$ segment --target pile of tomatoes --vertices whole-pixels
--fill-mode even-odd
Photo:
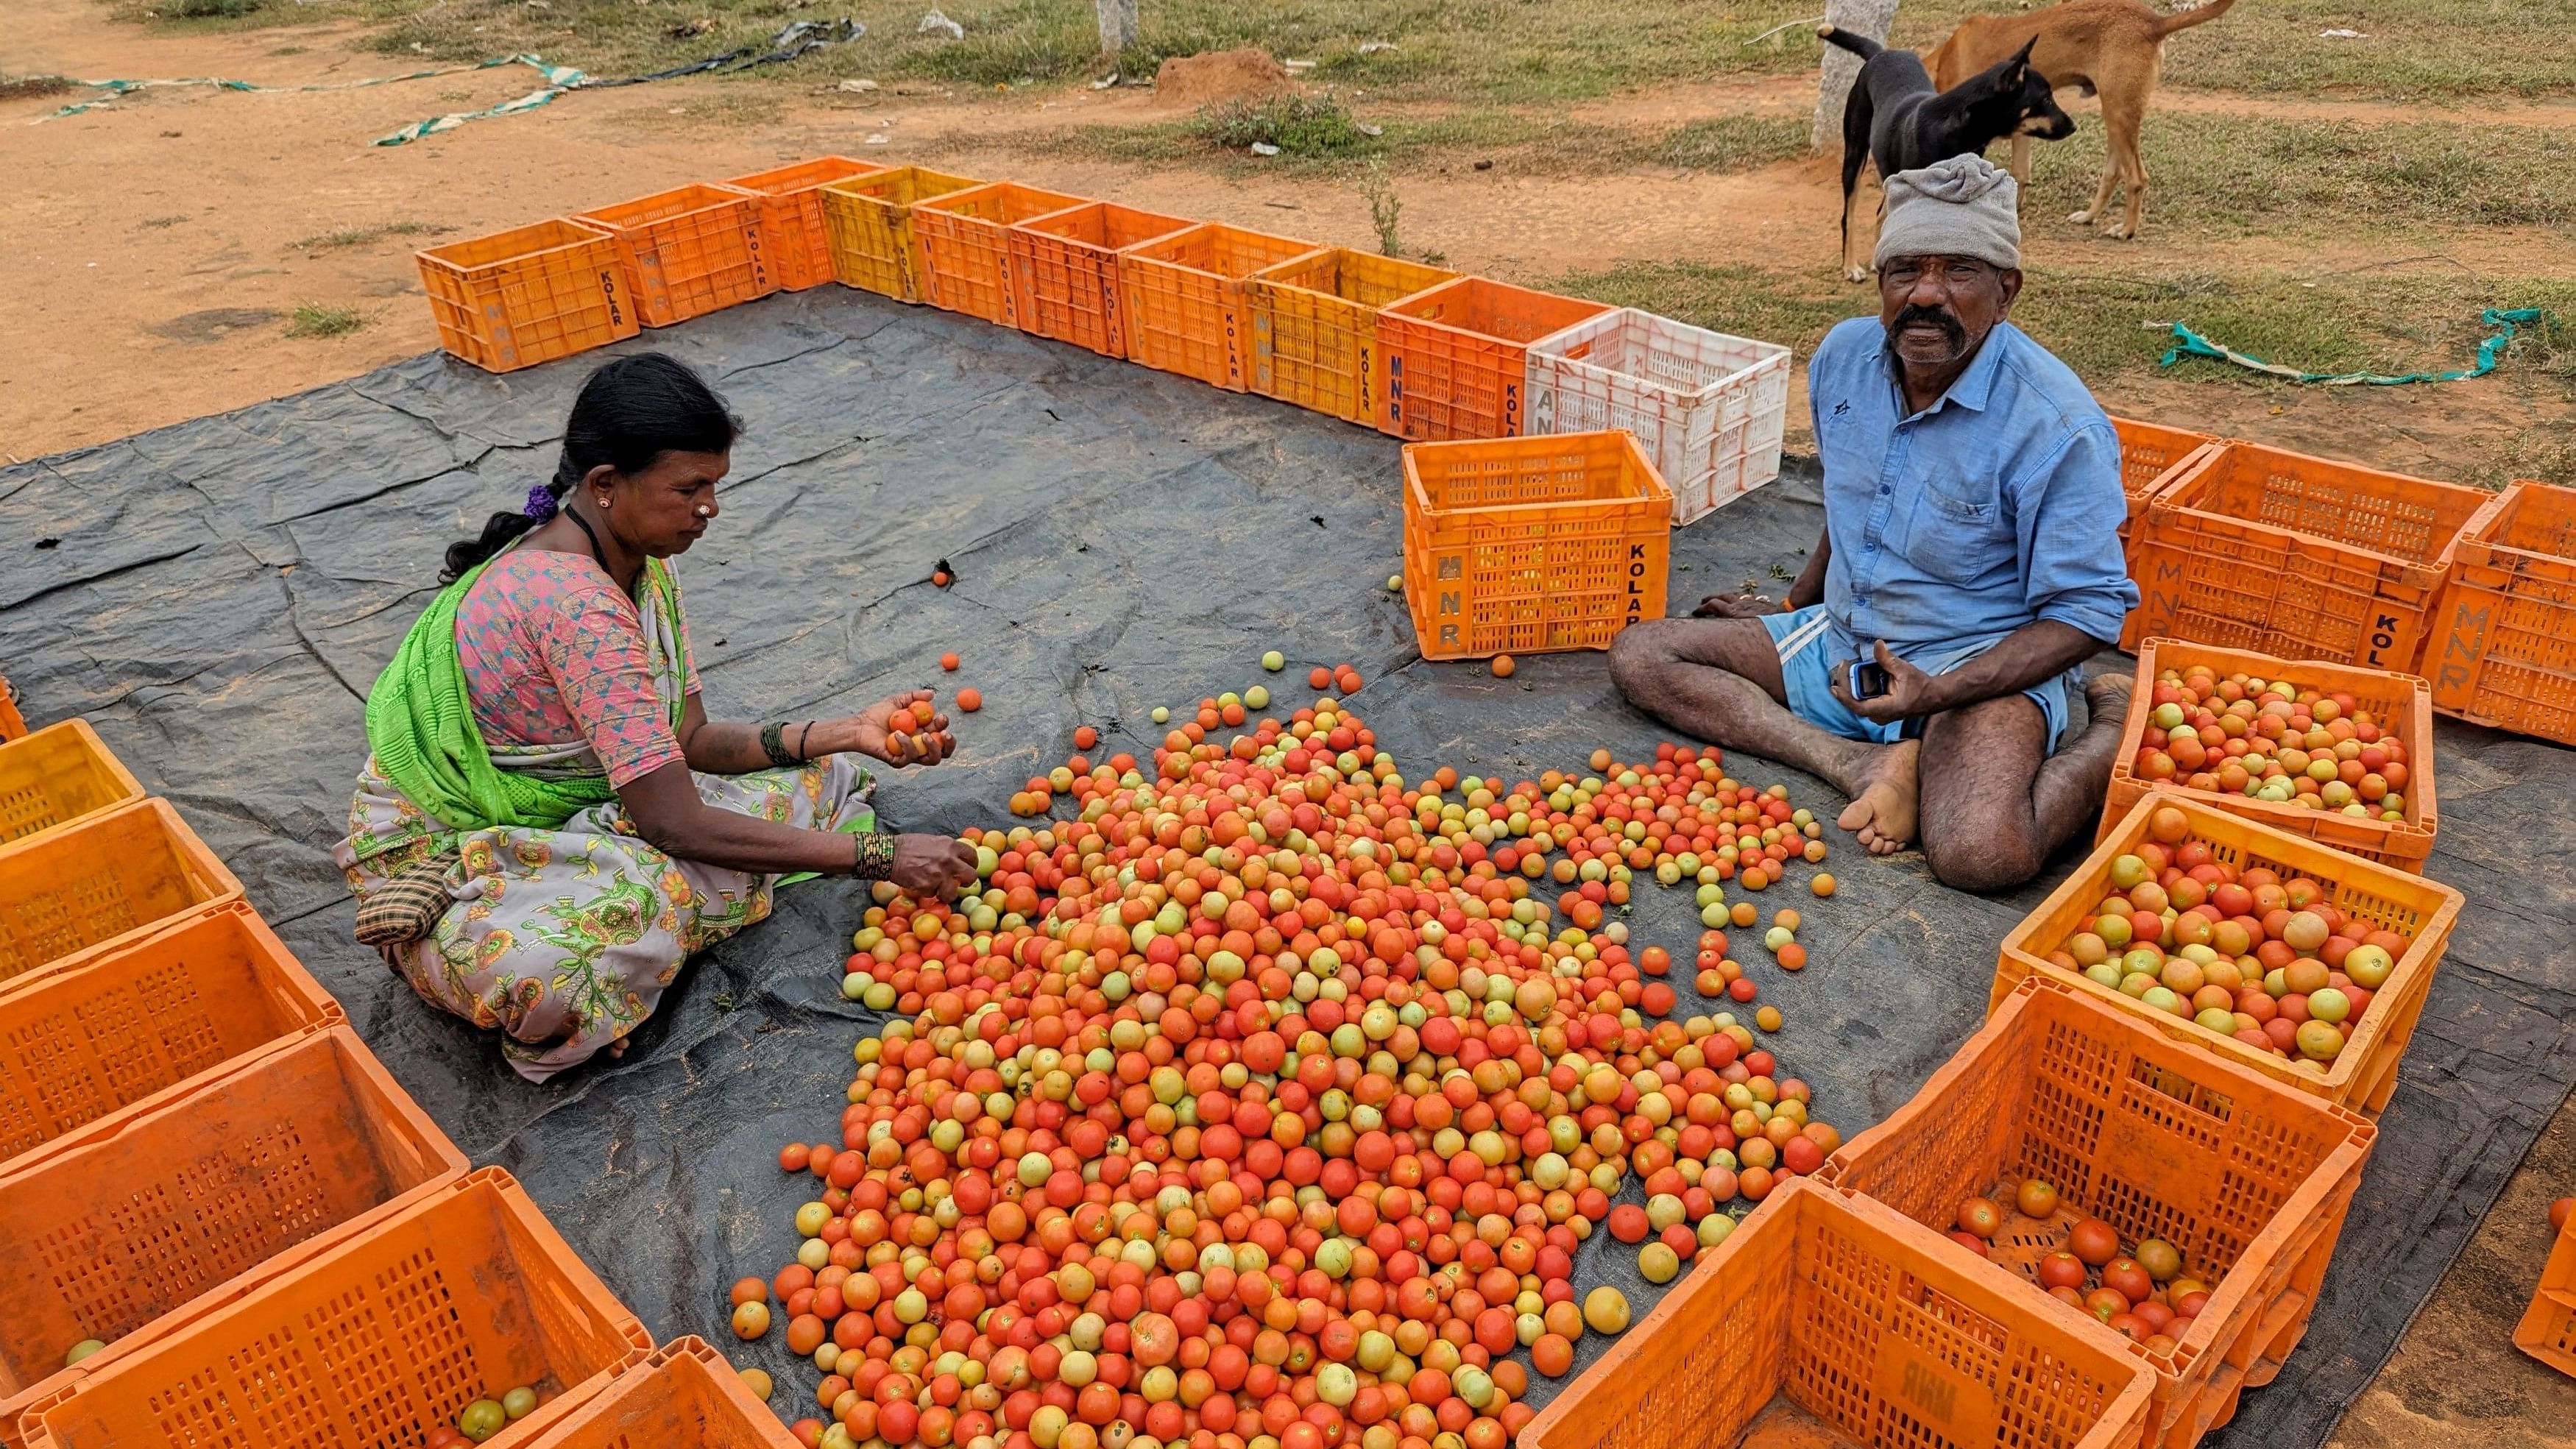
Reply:
[[[2207,665],[2162,672],[2147,702],[2149,712],[2133,767],[2136,778],[2393,822],[2405,819],[2405,788],[2410,780],[2408,752],[2398,736],[2344,693],[2327,694],[2286,681],[2268,681],[2238,673],[2221,678]]]
[[[802,1442],[1028,1449],[1236,1449],[1266,1436],[1283,1449],[1501,1449],[1529,1418],[1527,1369],[1568,1373],[1581,1335],[1623,1330],[1630,1310],[1615,1288],[1576,1295],[1573,1257],[1598,1223],[1648,1251],[1663,1277],[1734,1227],[1729,1208],[1821,1163],[1840,1141],[1749,1028],[1728,1014],[1673,1021],[1668,952],[1632,946],[1619,912],[1637,872],[1711,889],[1823,853],[1785,797],[1726,779],[1717,752],[1660,746],[1653,761],[1507,785],[1443,772],[1410,786],[1348,705],[1329,699],[1220,741],[1231,710],[1211,700],[1145,761],[1071,759],[1042,782],[1075,818],[969,833],[983,879],[957,903],[917,900],[880,886],[847,962],[844,995],[899,1016],[859,1045],[845,1111],[826,1142],[785,1148],[781,1167],[814,1174],[821,1191],[799,1211],[796,1262],[734,1291],[736,1332],[754,1338],[783,1320],[788,1346],[822,1371]],[[1729,966],[1721,937],[1702,951],[1703,973]]]
[[[2258,866],[2244,869],[2214,857],[2206,842],[2189,838],[2189,817],[2166,806],[2151,814],[2147,837],[2134,853],[2115,856],[2095,920],[2047,955],[2053,963],[2209,1029],[2321,1072],[2343,1049],[2410,944],[2406,937],[2336,908],[2322,883]]]
[[[2188,1272],[2179,1249],[2161,1239],[2143,1239],[2124,1252],[2120,1233],[2099,1217],[2084,1216],[2063,1229],[2062,1246],[2043,1254],[2030,1268],[2038,1283],[2056,1298],[2091,1314],[2152,1352],[2173,1353],[2217,1287],[2215,1276],[2206,1283]],[[1991,1261],[1999,1238],[2025,1251],[2035,1237],[2045,1240],[2060,1231],[2061,1195],[2057,1186],[2034,1176],[1989,1197],[1971,1198],[1960,1206],[1951,1238]]]

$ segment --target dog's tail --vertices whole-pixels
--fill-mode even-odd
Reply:
[[[2153,34],[2158,42],[2179,31],[2218,19],[2232,7],[2236,0],[2209,0],[2198,7],[2158,17]]]
[[[1846,31],[1838,27],[1828,24],[1819,27],[1818,34],[1825,42],[1846,50],[1866,60],[1883,52],[1883,45],[1865,36]],[[2234,0],[2217,0],[2221,4],[2232,4]]]

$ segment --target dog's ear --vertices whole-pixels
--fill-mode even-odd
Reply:
[[[2028,70],[2038,36],[2034,34],[2005,63],[2004,77],[2008,83],[2017,83]]]

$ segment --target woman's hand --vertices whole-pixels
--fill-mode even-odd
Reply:
[[[830,733],[847,738],[842,748],[868,755],[893,766],[934,765],[956,752],[947,717],[929,708],[932,691],[914,690],[892,696],[849,720],[835,722]],[[928,711],[927,723],[921,718]]]
[[[978,855],[974,847],[948,836],[911,832],[894,837],[894,858],[889,877],[894,884],[918,898],[945,900],[951,898],[959,888],[977,878]]]

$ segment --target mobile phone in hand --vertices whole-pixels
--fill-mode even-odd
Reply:
[[[1848,667],[1847,692],[1854,701],[1864,701],[1882,696],[1889,692],[1890,683],[1887,671],[1878,663],[1866,661],[1853,661]]]

